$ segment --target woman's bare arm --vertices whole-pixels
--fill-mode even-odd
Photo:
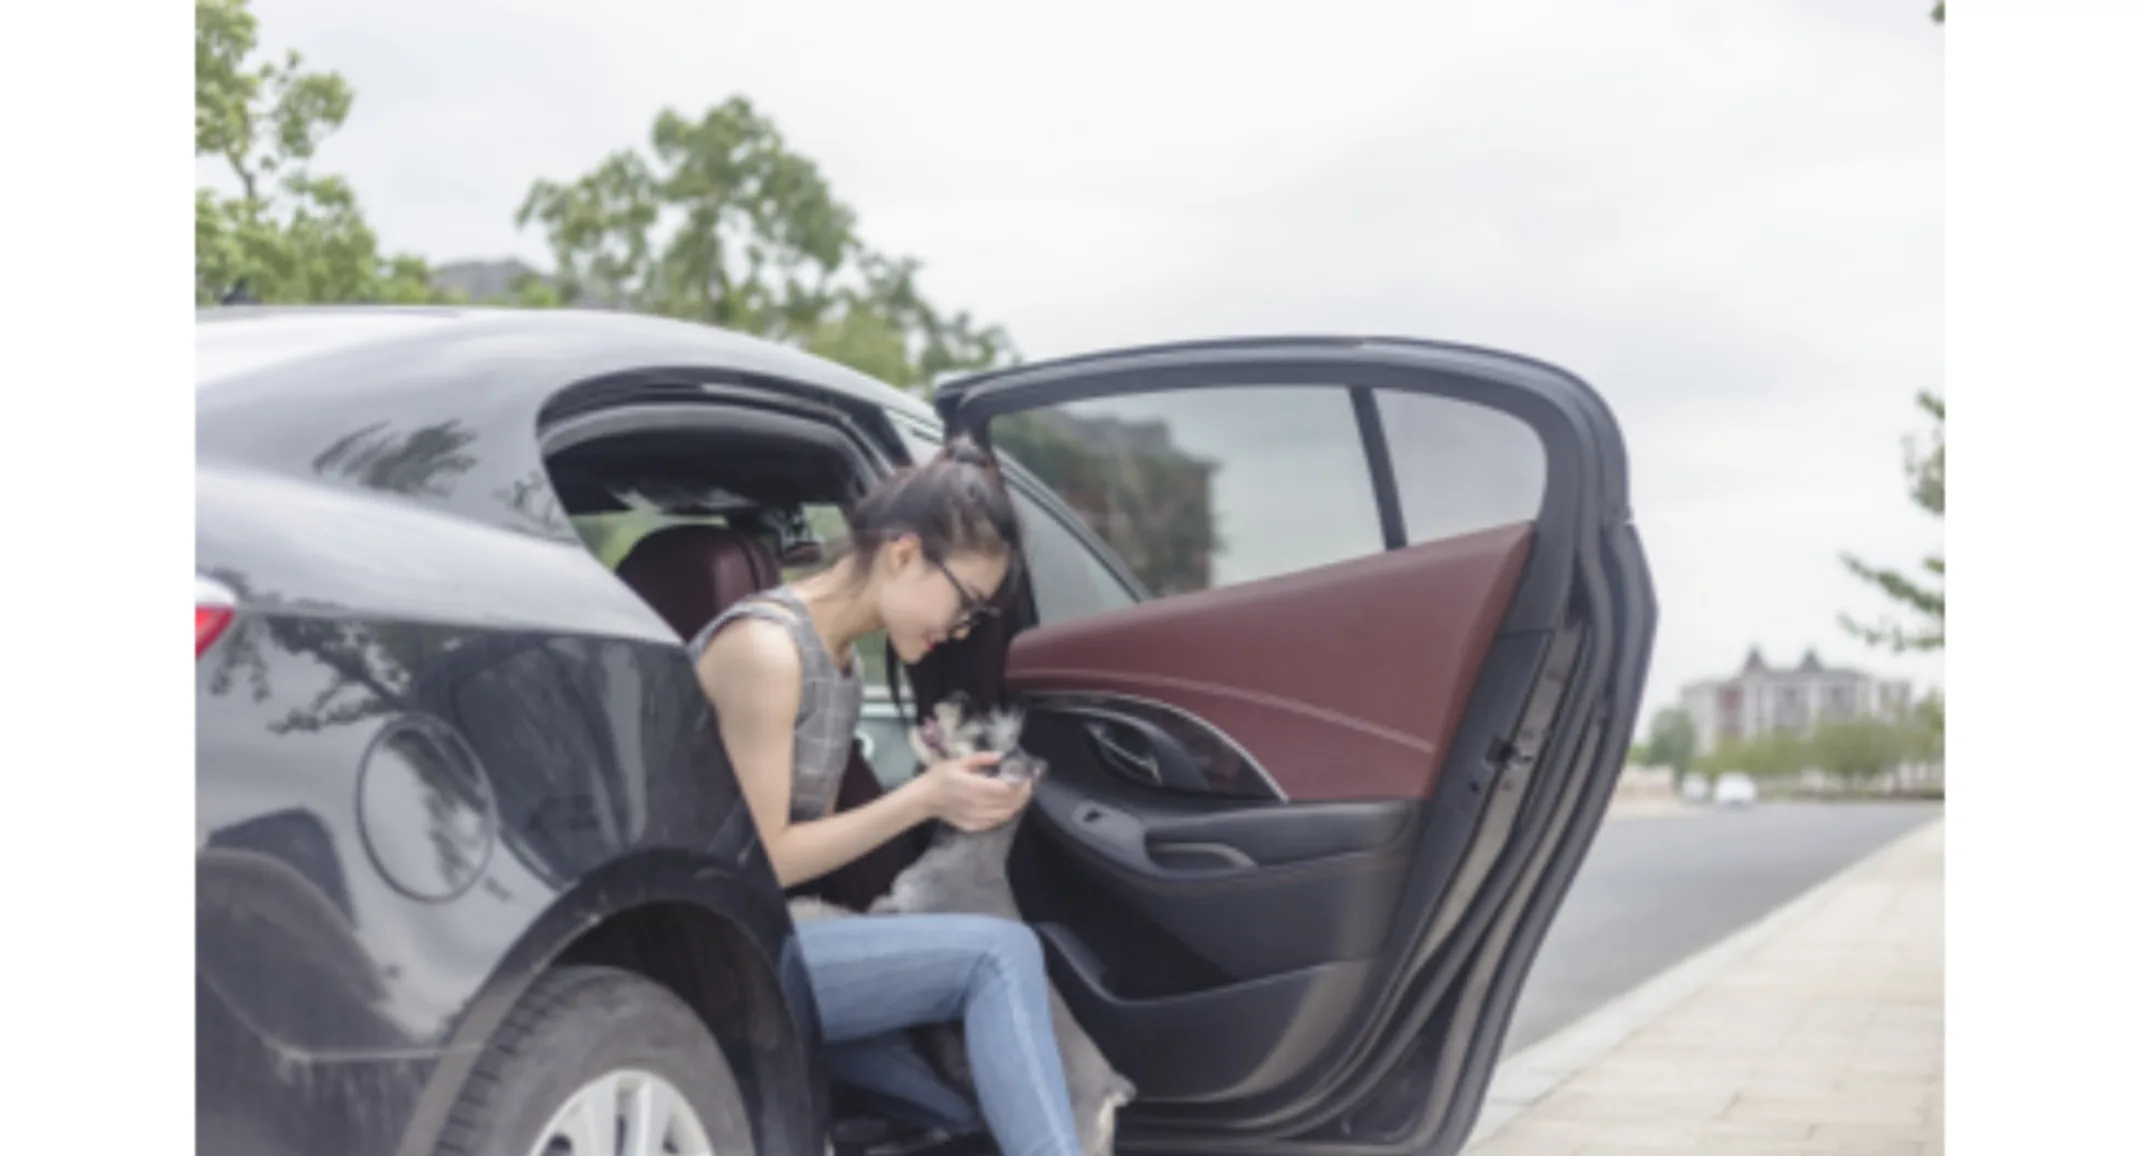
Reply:
[[[742,619],[718,632],[696,665],[701,684],[716,711],[720,734],[781,887],[788,888],[835,871],[935,815],[928,785],[919,777],[858,808],[800,824],[789,821],[793,781],[794,723],[800,704],[802,674],[800,657],[786,628],[763,619]]]

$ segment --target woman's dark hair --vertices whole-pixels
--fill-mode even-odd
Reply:
[[[962,434],[948,440],[931,460],[899,470],[884,479],[859,501],[849,514],[845,554],[853,559],[855,580],[863,581],[880,548],[909,533],[918,539],[924,556],[940,565],[959,552],[1005,558],[1010,566],[992,601],[1000,604],[1014,588],[1022,559],[1022,531],[999,467],[992,454]],[[907,713],[900,685],[901,665],[888,638],[883,651],[886,681],[895,709],[903,717]]]
[[[1023,544],[1018,519],[994,456],[963,434],[946,442],[933,459],[892,473],[865,495],[849,513],[847,552],[855,559],[857,576],[866,574],[878,551],[889,542],[910,534],[917,538],[925,556],[939,565],[960,552],[1007,558],[1015,569]]]

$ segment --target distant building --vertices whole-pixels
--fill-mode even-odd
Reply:
[[[1712,753],[1721,743],[1746,740],[1784,731],[1808,736],[1820,722],[1860,717],[1900,718],[1909,711],[1911,687],[1906,680],[1884,680],[1857,670],[1824,666],[1810,649],[1795,668],[1770,668],[1755,647],[1736,675],[1689,684],[1682,689],[1682,705],[1693,718],[1700,753]]]

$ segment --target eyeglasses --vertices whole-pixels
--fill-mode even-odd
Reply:
[[[983,619],[997,616],[999,611],[957,577],[941,560],[932,557],[928,560],[950,583],[960,600],[961,615],[950,627],[950,634],[956,638],[964,638],[971,629]]]

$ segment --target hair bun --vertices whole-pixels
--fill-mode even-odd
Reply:
[[[991,470],[997,466],[991,454],[968,436],[960,435],[945,442],[938,456],[941,460],[956,464],[973,466]]]

